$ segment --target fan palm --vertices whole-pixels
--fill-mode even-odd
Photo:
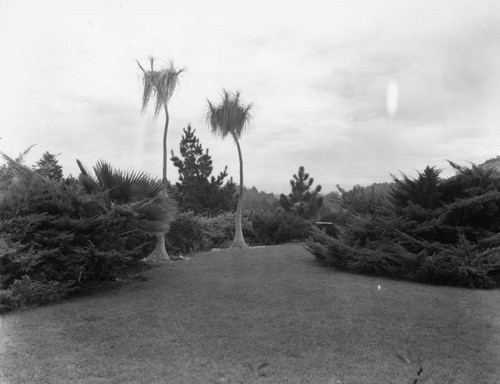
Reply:
[[[79,176],[80,183],[87,193],[103,193],[111,204],[130,204],[135,212],[146,219],[146,225],[141,229],[150,234],[167,233],[173,220],[175,213],[175,207],[168,198],[165,204],[165,199],[163,183],[143,172],[125,172],[114,168],[108,163],[102,160],[98,161],[93,168],[95,176],[92,175],[87,168],[83,166],[81,162],[76,160],[81,172]],[[157,248],[148,257],[149,260],[155,260],[157,253]]]
[[[154,58],[150,57],[150,70],[144,69],[142,65],[137,61],[139,67],[143,73],[143,81],[142,112],[144,113],[151,99],[154,98],[155,107],[154,108],[154,116],[157,117],[163,107],[165,114],[165,123],[163,137],[163,157],[162,180],[165,199],[167,198],[167,138],[169,119],[168,103],[172,96],[176,87],[179,83],[179,77],[185,68],[177,69],[171,61],[167,67],[156,70],[154,68]],[[157,233],[157,244],[155,250],[150,256],[151,259],[166,260],[169,258],[165,247],[165,233]]]
[[[243,199],[243,161],[241,148],[239,142],[242,133],[247,126],[251,117],[251,110],[254,104],[243,104],[240,100],[240,91],[234,93],[223,89],[221,100],[219,104],[215,104],[208,100],[208,106],[206,114],[206,121],[211,129],[212,133],[224,138],[230,135],[234,140],[238,151],[240,170],[240,176],[238,200],[235,222],[235,236],[231,248],[247,248],[242,231],[241,218]]]

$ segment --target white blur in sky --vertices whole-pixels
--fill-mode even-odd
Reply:
[[[421,0],[251,1],[70,1],[0,0],[0,107],[0,151],[13,156],[35,143],[26,163],[34,164],[45,150],[57,154],[65,174],[78,175],[77,158],[89,167],[101,158],[122,169],[139,169],[161,177],[163,113],[155,120],[151,109],[141,116],[142,75],[135,60],[145,63],[151,54],[162,64],[172,59],[177,66],[187,68],[169,105],[171,117],[167,145],[177,153],[182,130],[190,122],[205,148],[209,148],[216,174],[228,165],[228,173],[238,180],[238,158],[235,143],[212,136],[204,122],[207,100],[218,101],[223,88],[242,91],[242,100],[254,103],[253,118],[241,141],[244,159],[245,185],[269,192],[289,192],[289,179],[303,165],[325,192],[336,190],[337,183],[346,188],[391,180],[390,174],[405,173],[412,176],[429,164],[444,169],[443,175],[452,174],[446,159],[463,164],[478,163],[500,154],[500,2],[492,0]],[[167,177],[176,182],[177,171],[169,160]]]

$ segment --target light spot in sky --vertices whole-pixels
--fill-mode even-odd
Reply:
[[[389,117],[394,118],[397,112],[399,101],[399,93],[398,84],[394,81],[390,81],[387,87],[386,98],[387,108],[387,112],[389,116]]]

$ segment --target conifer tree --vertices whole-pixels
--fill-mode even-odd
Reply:
[[[235,206],[235,201],[234,196],[236,191],[236,187],[231,178],[225,185],[224,181],[227,176],[227,166],[217,177],[211,176],[213,169],[212,160],[208,148],[205,151],[190,124],[182,131],[184,132],[179,146],[180,153],[180,157],[176,156],[171,150],[171,159],[179,174],[179,181],[176,185],[176,197],[182,211],[192,211],[195,213],[200,213],[217,214],[221,212],[234,210]]]
[[[43,176],[47,177],[56,181],[60,181],[63,177],[62,165],[61,167],[57,160],[57,155],[51,154],[50,152],[46,151],[42,156],[40,160],[36,163],[35,170]]]
[[[317,185],[312,191],[311,189],[314,179],[306,172],[304,167],[300,166],[297,174],[293,174],[293,179],[290,181],[292,192],[287,196],[283,194],[280,195],[280,204],[285,211],[292,211],[305,218],[309,219],[314,217],[321,206],[323,202],[323,197],[319,196],[319,192],[321,191],[321,185]]]

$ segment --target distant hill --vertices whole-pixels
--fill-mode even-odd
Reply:
[[[478,167],[485,168],[493,169],[498,173],[500,173],[500,156],[495,156],[497,157],[486,160],[483,164],[478,165],[480,166]]]

